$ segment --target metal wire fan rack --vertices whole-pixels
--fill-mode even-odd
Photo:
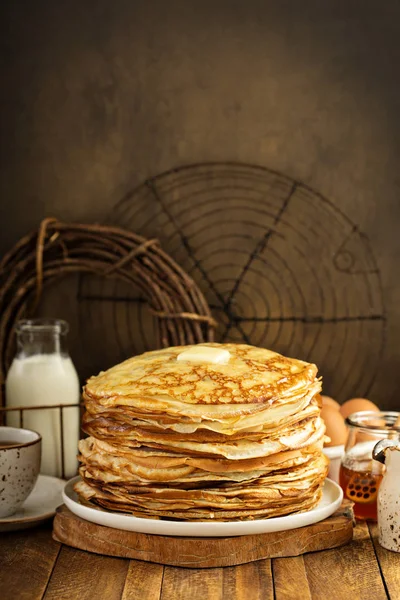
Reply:
[[[367,236],[331,201],[299,182],[263,167],[231,163],[206,163],[178,168],[150,178],[126,196],[113,210],[108,221],[149,237],[157,237],[165,249],[194,280],[203,292],[219,325],[216,335],[218,341],[230,340],[262,346],[316,363],[324,379],[326,392],[340,400],[369,393],[375,379],[384,347],[386,321],[380,274]],[[80,286],[80,312],[85,323],[100,319],[107,335],[115,338],[122,355],[134,337],[137,352],[151,347],[151,328],[146,327],[141,308],[143,301],[140,294],[126,296],[122,288],[84,277]]]

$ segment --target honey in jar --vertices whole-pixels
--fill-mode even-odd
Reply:
[[[395,425],[399,413],[390,412],[360,411],[351,415],[345,420],[349,430],[349,434],[340,468],[339,481],[344,493],[344,497],[354,502],[354,514],[357,519],[366,520],[377,520],[377,502],[379,487],[382,480],[385,467],[379,462],[373,459],[372,454],[374,447],[378,441],[397,435]]]
[[[355,471],[342,465],[340,472],[340,484],[343,490],[345,497],[354,502],[354,511],[356,518],[363,520],[377,520],[377,499],[379,487],[382,479],[382,474],[375,474],[370,471]]]

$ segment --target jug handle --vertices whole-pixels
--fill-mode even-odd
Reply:
[[[376,460],[384,464],[386,456],[386,450],[389,448],[399,448],[399,444],[398,441],[394,440],[383,439],[374,446],[372,455],[374,460]]]

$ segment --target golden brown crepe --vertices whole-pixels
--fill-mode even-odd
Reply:
[[[206,348],[227,349],[230,355],[227,364],[180,361],[183,352],[192,347],[176,347],[147,353],[130,359],[89,380],[84,390],[86,412],[82,426],[90,437],[80,442],[81,481],[75,488],[82,502],[150,518],[168,518],[188,520],[219,520],[265,518],[311,509],[319,502],[323,483],[327,473],[327,462],[322,452],[325,428],[320,416],[319,394],[321,385],[315,365],[284,357],[271,351],[241,344],[203,344]]]

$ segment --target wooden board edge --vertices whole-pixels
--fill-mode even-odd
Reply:
[[[58,510],[53,525],[53,539],[66,545],[97,554],[139,560],[173,567],[194,568],[202,568],[234,566],[265,559],[300,556],[305,553],[324,550],[339,547],[351,541],[353,536],[353,521],[344,515],[307,527],[309,535],[305,536],[304,528],[276,533],[273,541],[270,534],[264,534],[245,536],[245,546],[239,544],[239,538],[177,538],[157,536],[150,536],[146,534],[133,534],[127,545],[126,532],[112,530],[117,541],[111,539],[109,528],[84,521],[66,510]],[[181,555],[177,554],[177,543],[180,544]],[[193,547],[195,541],[195,554]]]

